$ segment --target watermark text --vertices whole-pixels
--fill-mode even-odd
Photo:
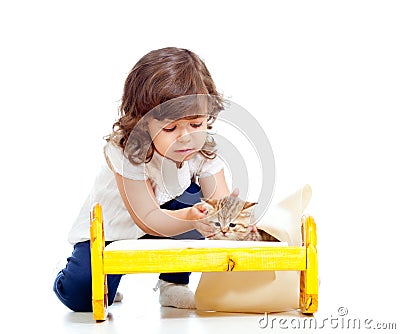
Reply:
[[[322,318],[310,317],[293,317],[274,316],[266,313],[259,321],[259,327],[263,329],[297,329],[301,330],[306,329],[340,329],[359,330],[363,329],[380,330],[397,330],[397,322],[384,322],[369,318],[353,317],[348,315],[348,309],[345,307],[339,307],[335,315],[330,315]]]

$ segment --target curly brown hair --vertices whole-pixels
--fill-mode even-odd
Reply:
[[[159,119],[173,119],[197,117],[192,113],[188,113],[187,109],[192,109],[193,103],[198,106],[200,100],[207,99],[207,126],[210,130],[219,112],[224,109],[224,100],[221,94],[217,91],[213,80],[204,62],[195,53],[186,49],[171,47],[150,51],[139,60],[130,72],[125,81],[122,99],[119,111],[119,118],[113,125],[113,132],[105,139],[121,147],[130,161],[134,163],[141,163],[150,161],[155,150],[144,122],[142,126],[138,126],[139,121],[143,120],[145,115],[152,111],[152,117]],[[215,145],[213,137],[209,134],[201,153],[208,158],[215,158]],[[175,108],[178,103],[181,108]],[[188,97],[183,100],[179,97]]]

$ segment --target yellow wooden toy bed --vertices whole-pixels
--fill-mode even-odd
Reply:
[[[259,243],[239,248],[222,247],[218,240],[197,241],[175,240],[170,243],[161,243],[162,247],[149,247],[145,240],[116,241],[105,248],[103,220],[101,204],[96,203],[93,207],[91,214],[90,232],[91,242],[92,286],[93,315],[96,321],[106,320],[108,312],[106,274],[113,274],[154,273],[167,272],[213,272],[236,271],[300,271],[299,310],[305,314],[312,314],[316,312],[318,307],[318,267],[316,246],[317,242],[316,227],[314,220],[311,216],[302,216],[302,246],[289,246],[284,243],[271,243],[264,242],[265,246]]]

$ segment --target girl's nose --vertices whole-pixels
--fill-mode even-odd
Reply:
[[[190,142],[190,135],[183,135],[185,136],[181,136],[178,138],[178,142],[182,143],[186,143]]]
[[[186,129],[182,129],[179,134],[179,136],[177,140],[181,143],[186,143],[190,141],[191,139],[190,140],[190,135]]]

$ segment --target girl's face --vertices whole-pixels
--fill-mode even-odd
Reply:
[[[153,119],[149,122],[149,132],[156,150],[163,156],[168,158],[176,162],[182,162],[189,159],[204,146],[207,134],[207,116],[200,116],[192,119],[179,119],[175,121],[160,121]]]

